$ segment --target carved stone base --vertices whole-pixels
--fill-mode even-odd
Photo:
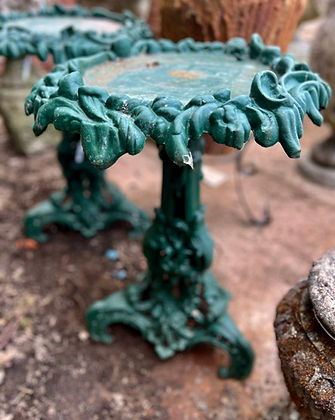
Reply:
[[[299,169],[301,173],[312,181],[326,186],[328,187],[335,188],[335,167],[333,168],[321,165],[313,159],[312,151],[307,152],[303,153],[297,164]]]
[[[44,201],[28,211],[25,217],[24,224],[25,234],[29,237],[39,242],[46,242],[49,237],[42,231],[45,226],[53,223],[65,226],[71,229],[79,232],[86,238],[93,237],[97,232],[106,228],[117,221],[127,221],[133,228],[130,233],[131,237],[143,234],[149,226],[149,218],[147,214],[129,201],[114,185],[106,183],[106,187],[104,192],[104,196],[96,197],[88,197],[79,204],[74,202],[71,197],[68,197],[66,191],[54,193],[51,195],[49,200]]]
[[[122,323],[140,331],[143,337],[155,346],[155,351],[162,360],[173,356],[177,352],[185,350],[202,343],[208,343],[226,351],[232,360],[229,367],[221,366],[218,371],[220,378],[229,378],[242,379],[248,376],[251,370],[254,356],[250,345],[243,337],[229,316],[226,308],[229,297],[229,293],[220,288],[211,272],[207,270],[195,281],[193,290],[202,290],[206,301],[202,301],[190,291],[183,295],[177,287],[172,294],[169,288],[158,288],[154,287],[155,282],[147,275],[138,283],[128,286],[125,290],[113,294],[95,303],[88,309],[87,314],[88,325],[91,336],[94,340],[108,344],[112,342],[113,338],[106,330],[111,324]],[[193,288],[188,286],[189,290]]]
[[[308,292],[307,281],[302,281],[290,290],[278,305],[275,326],[278,350],[282,369],[289,392],[299,411],[307,419],[314,420],[327,420],[335,418],[335,342],[321,327],[313,313],[313,308]]]

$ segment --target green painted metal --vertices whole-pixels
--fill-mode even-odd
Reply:
[[[199,343],[208,342],[228,352],[231,358],[231,366],[219,368],[220,377],[244,378],[251,372],[254,352],[228,315],[227,308],[229,294],[219,286],[210,270],[213,253],[213,242],[204,224],[204,209],[200,201],[201,162],[203,151],[202,133],[209,133],[214,141],[241,149],[253,130],[255,140],[262,146],[267,147],[279,142],[290,157],[299,157],[303,120],[306,114],[319,126],[323,121],[319,110],[326,107],[331,93],[329,86],[305,64],[297,64],[291,55],[281,55],[278,47],[265,47],[258,35],[253,35],[249,45],[239,38],[230,40],[226,45],[219,43],[198,43],[189,39],[176,44],[166,40],[154,41],[140,41],[133,46],[132,55],[146,54],[136,61],[138,74],[145,72],[145,90],[136,92],[137,77],[132,84],[128,72],[134,75],[134,58],[129,58],[110,66],[117,56],[104,53],[90,58],[74,60],[56,68],[49,76],[57,81],[58,89],[45,99],[42,92],[49,87],[45,80],[35,85],[25,105],[35,113],[34,131],[38,136],[51,122],[58,129],[79,134],[87,157],[96,167],[107,168],[125,153],[135,155],[141,151],[147,138],[151,137],[157,143],[163,164],[162,200],[154,221],[145,236],[143,250],[148,262],[148,271],[140,280],[121,291],[93,304],[86,313],[90,332],[95,340],[110,343],[113,337],[105,330],[109,325],[119,322],[127,324],[139,330],[145,338],[153,344],[158,355],[164,359]],[[199,60],[189,57],[207,53],[206,60],[221,64],[223,73],[227,62],[232,69],[232,57],[236,60],[234,68],[240,66],[240,75],[249,66],[254,66],[253,77],[236,78],[233,89],[246,93],[231,97],[230,91],[223,86],[218,90],[212,91],[215,84],[207,83],[208,75],[198,75],[205,69],[199,69]],[[107,86],[121,75],[125,77],[125,92],[111,95],[100,86],[86,85],[92,82]],[[188,84],[183,80],[183,91],[172,97],[180,78],[189,78]],[[187,58],[187,69],[179,67],[184,54]],[[165,57],[170,60],[168,68],[159,62]],[[163,86],[159,96],[155,96],[157,84]],[[167,71],[176,78],[166,83]],[[129,89],[135,96],[125,96]],[[199,76],[194,86],[192,77]],[[197,93],[189,100],[190,91]],[[257,66],[265,67],[259,72]]]
[[[124,57],[130,55],[132,44],[140,39],[151,38],[152,34],[148,26],[141,20],[137,19],[129,12],[118,14],[98,7],[91,11],[79,6],[69,9],[57,4],[50,8],[44,8],[31,12],[14,12],[0,15],[0,54],[11,59],[18,59],[28,54],[38,56],[43,62],[51,55],[56,63],[64,62],[70,58],[88,56],[103,51],[110,51],[117,56]],[[79,140],[66,133],[58,150],[58,157],[66,183],[64,191],[52,194],[50,198],[27,212],[24,222],[25,232],[28,237],[40,242],[47,241],[47,236],[43,231],[44,225],[56,223],[80,232],[86,237],[90,237],[109,226],[117,220],[124,220],[130,223],[134,228],[131,234],[142,234],[149,225],[149,218],[142,210],[131,204],[121,192],[113,185],[106,183],[101,172],[94,168],[86,159],[78,165],[74,159],[76,146]],[[43,93],[43,99],[57,89],[56,81],[50,76],[44,80],[47,86]],[[27,114],[31,111],[26,108]]]
[[[14,11],[8,14],[0,14],[0,55],[12,58],[18,58],[28,55],[36,55],[40,60],[45,61],[51,53],[55,63],[62,63],[69,59],[84,56],[88,56],[105,50],[112,51],[119,56],[125,56],[129,55],[133,43],[138,40],[152,37],[152,33],[144,21],[136,18],[131,12],[127,11],[122,14],[114,13],[102,8],[96,8],[91,10],[78,6],[69,9],[60,4],[56,4],[49,8],[43,7],[36,11],[26,12],[20,12]],[[108,23],[114,23],[121,26],[118,28],[108,28]],[[85,20],[89,21],[89,30],[85,30]],[[92,22],[95,18],[97,24],[92,29]],[[98,31],[101,26],[105,32]],[[106,24],[102,25],[105,19]],[[64,29],[60,30],[64,25]]]
[[[80,144],[80,138],[78,134],[64,133],[63,138],[58,148],[58,159],[63,169],[63,174],[68,184],[63,191],[53,193],[49,199],[37,205],[26,213],[24,224],[26,235],[39,242],[46,242],[49,238],[43,230],[45,226],[54,223],[58,224],[79,232],[85,237],[89,238],[94,236],[99,231],[120,220],[128,222],[133,228],[130,233],[131,237],[140,236],[149,226],[149,219],[146,213],[133,204],[112,184],[105,181],[102,171],[91,165],[85,156]]]

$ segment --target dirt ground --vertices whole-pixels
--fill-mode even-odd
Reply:
[[[0,129],[0,420],[28,419],[91,420],[97,419],[134,420],[298,420],[298,415],[290,406],[280,370],[272,325],[276,305],[287,290],[308,273],[311,263],[326,250],[335,246],[335,206],[334,191],[311,183],[300,176],[294,161],[287,158],[279,145],[267,151],[252,143],[246,158],[256,164],[259,173],[244,180],[247,196],[255,212],[261,212],[265,197],[271,204],[272,223],[263,229],[248,224],[239,204],[235,189],[232,164],[223,165],[222,157],[206,158],[206,164],[228,176],[228,181],[215,188],[203,185],[203,200],[207,208],[207,222],[217,244],[213,269],[222,286],[231,291],[233,296],[229,309],[238,326],[253,346],[257,357],[252,375],[246,381],[219,380],[215,372],[224,356],[217,350],[202,346],[163,362],[158,359],[153,350],[136,332],[121,326],[114,327],[115,342],[109,346],[93,343],[86,332],[84,312],[92,302],[124,287],[145,269],[146,264],[141,252],[140,241],[128,240],[126,225],[116,226],[87,241],[77,233],[51,229],[49,242],[33,250],[22,246],[22,219],[25,211],[64,185],[53,149],[28,158],[16,155],[9,145],[4,128]],[[152,213],[153,207],[159,205],[160,165],[155,148],[149,144],[140,156],[123,158],[108,173],[109,178],[117,183],[129,198]],[[305,150],[328,133],[326,128],[319,129],[307,124],[303,144]],[[112,261],[104,256],[107,249],[118,249],[119,261]],[[112,273],[123,268],[127,270],[127,280],[118,280]]]

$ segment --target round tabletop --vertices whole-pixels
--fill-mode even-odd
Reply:
[[[20,29],[31,32],[35,34],[53,34],[58,33],[67,28],[72,26],[75,30],[88,31],[94,31],[98,33],[108,32],[109,33],[114,33],[124,26],[121,22],[115,21],[105,18],[96,17],[64,16],[50,15],[52,16],[35,16],[23,17],[10,21],[4,23],[2,28],[3,30]]]
[[[171,160],[178,165],[193,165],[192,155],[188,147],[190,140],[208,132],[217,143],[241,149],[253,130],[255,141],[266,148],[280,142],[289,157],[300,157],[300,140],[303,133],[303,119],[307,114],[314,123],[319,125],[323,122],[319,110],[326,108],[331,92],[329,86],[304,63],[296,63],[292,55],[281,55],[279,47],[266,47],[258,35],[254,35],[248,45],[243,39],[235,38],[224,44],[218,42],[210,43],[198,43],[190,39],[176,43],[166,40],[144,40],[134,44],[131,50],[132,57],[118,59],[112,54],[102,54],[72,62],[58,68],[35,86],[26,103],[26,113],[35,112],[36,119],[34,129],[36,134],[42,133],[50,122],[58,129],[80,133],[84,149],[92,163],[101,168],[109,167],[124,153],[136,154],[142,150],[145,141],[149,136],[159,144],[163,144]]]
[[[145,22],[137,18],[127,11],[123,13],[114,13],[102,8],[97,8],[89,10],[79,6],[68,8],[57,4],[50,8],[42,8],[36,11],[28,12],[15,12],[0,15],[0,55],[16,59],[28,55],[37,55],[41,60],[45,61],[50,53],[53,57],[55,62],[59,63],[75,57],[91,55],[106,50],[114,51],[119,56],[129,56],[131,45],[140,39],[151,38],[152,34]]]
[[[224,56],[206,51],[202,52],[170,53],[157,54],[153,56],[143,55],[116,62],[107,62],[91,68],[84,73],[84,82],[86,86],[99,86],[105,89],[110,95],[125,94],[135,98],[153,100],[156,96],[172,95],[185,104],[197,95],[214,94],[220,86],[230,89],[232,97],[249,94],[252,80],[257,72],[268,69],[268,66],[255,60],[247,60],[239,61],[233,56]]]

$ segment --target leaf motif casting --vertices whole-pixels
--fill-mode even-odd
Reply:
[[[35,85],[26,103],[26,113],[37,112],[34,130],[37,134],[45,129],[48,124],[54,122],[56,127],[65,130],[70,128],[81,133],[83,146],[91,162],[100,168],[107,168],[125,153],[136,154],[142,150],[146,138],[151,137],[159,144],[165,144],[166,153],[176,165],[193,165],[192,156],[188,146],[191,138],[198,138],[204,133],[209,133],[216,142],[240,149],[249,138],[252,130],[257,143],[264,147],[270,147],[279,141],[289,157],[300,157],[300,139],[303,133],[303,121],[306,113],[314,123],[320,125],[322,121],[320,110],[326,107],[331,94],[330,88],[317,74],[313,74],[306,63],[296,63],[291,55],[281,55],[277,47],[265,46],[258,35],[253,35],[248,47],[240,38],[231,39],[226,45],[219,43],[198,43],[191,39],[186,39],[176,43],[166,40],[143,40],[133,44],[132,54],[146,53],[151,54],[158,52],[212,51],[218,54],[231,54],[241,61],[247,57],[266,63],[271,62],[272,71],[268,70],[257,73],[252,82],[250,95],[242,95],[232,98],[228,89],[220,89],[213,95],[198,95],[185,106],[175,97],[158,97],[152,101],[145,101],[123,95],[109,95],[102,88],[84,87],[81,76],[85,69],[107,60],[115,60],[115,54],[102,53],[92,57],[68,62],[66,66],[60,66],[52,73]],[[71,125],[64,109],[60,112],[58,108],[69,107],[73,125]]]

